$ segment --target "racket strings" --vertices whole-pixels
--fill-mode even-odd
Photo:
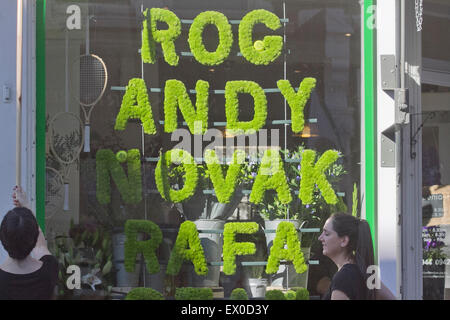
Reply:
[[[51,142],[51,149],[57,161],[63,164],[69,164],[74,162],[78,159],[81,148],[83,144],[83,135],[82,137],[83,128],[81,120],[76,116],[70,113],[60,113],[54,117],[51,123],[51,132],[50,136]]]
[[[85,105],[91,105],[95,104],[97,100],[101,97],[105,89],[107,77],[105,67],[103,63],[100,59],[96,57],[91,55],[87,55],[80,58],[80,102]]]
[[[54,213],[62,208],[64,199],[64,184],[63,180],[61,176],[55,169],[47,167],[46,170],[46,185],[45,202],[46,218],[49,219]]]

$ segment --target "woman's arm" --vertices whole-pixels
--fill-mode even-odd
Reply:
[[[35,247],[32,251],[31,254],[35,259],[40,260],[43,256],[52,254],[48,251],[47,242],[43,233],[40,227],[38,227],[39,233],[37,241]],[[13,202],[16,207],[25,207],[29,209],[33,214],[36,217],[35,213],[32,210],[25,193],[21,187],[16,186],[13,190],[14,190],[13,195]]]
[[[339,290],[333,290],[331,296],[331,300],[350,300],[348,296],[343,292]]]

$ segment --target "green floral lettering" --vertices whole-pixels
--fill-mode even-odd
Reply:
[[[165,117],[165,132],[173,132],[178,128],[177,119],[177,106],[179,106],[182,114],[187,123],[189,129],[192,134],[204,134],[208,128],[208,114],[209,82],[198,80],[196,84],[196,109],[193,105],[185,86],[180,80],[166,80],[165,91],[164,109]]]
[[[208,269],[203,249],[201,245],[200,240],[196,226],[192,221],[185,221],[180,226],[179,232],[173,249],[170,256],[167,268],[167,274],[172,275],[177,275],[179,272],[183,262],[187,259],[193,263],[195,271],[198,275],[205,275],[208,273]]]
[[[249,201],[253,203],[260,203],[263,199],[265,191],[269,189],[275,189],[281,202],[284,204],[290,203],[292,199],[285,172],[282,159],[277,149],[273,148],[265,151],[251,192]]]
[[[253,33],[254,24],[262,23],[272,30],[276,30],[281,27],[280,19],[275,14],[263,9],[258,10],[254,10],[246,14],[243,18],[239,26],[239,44],[242,55],[250,62],[256,65],[267,65],[275,60],[281,53],[283,46],[283,38],[280,36],[265,36],[262,41],[264,45],[262,50],[258,51],[254,48]]]
[[[291,222],[283,221],[278,225],[275,238],[273,242],[273,246],[271,248],[266,269],[266,273],[270,274],[277,273],[279,266],[281,260],[292,261],[297,273],[302,273],[307,270],[307,266],[304,260],[303,254],[301,250],[301,246],[295,226]],[[288,248],[285,248],[286,244]]]
[[[302,154],[301,166],[301,170],[300,172],[301,176],[299,196],[303,204],[308,204],[312,203],[315,184],[319,190],[320,189],[322,195],[328,204],[337,204],[338,199],[330,183],[328,182],[324,172],[327,168],[339,158],[339,152],[335,150],[327,150],[319,159],[314,166],[314,161],[316,157],[316,152],[313,150],[305,150]]]
[[[157,188],[163,198],[168,201],[176,203],[184,201],[190,198],[194,193],[196,189],[198,180],[198,169],[191,154],[184,150],[178,149],[173,149],[161,154],[155,172],[155,177]],[[179,190],[173,190],[170,186],[168,174],[168,171],[172,163],[181,165],[186,174],[183,188]]]
[[[225,88],[225,104],[227,124],[227,128],[231,133],[240,134],[253,134],[262,128],[263,128],[266,122],[267,114],[267,100],[264,91],[256,82],[250,81],[227,81]],[[238,93],[246,93],[251,94],[254,100],[254,118],[250,121],[238,121],[239,111],[239,106]]]
[[[125,231],[126,239],[124,245],[124,255],[125,259],[124,263],[126,272],[134,272],[136,261],[136,257],[138,253],[142,253],[144,257],[148,271],[152,274],[160,272],[160,266],[156,255],[156,251],[162,240],[162,233],[158,225],[148,220],[127,220],[125,224]],[[137,235],[142,232],[149,234],[151,239],[143,241],[137,241]]]
[[[200,63],[206,65],[219,65],[229,56],[233,41],[233,35],[231,27],[226,16],[219,12],[213,11],[206,11],[199,14],[194,20],[189,31],[189,36],[188,41],[192,52],[196,60]],[[209,24],[213,24],[217,27],[219,36],[219,43],[215,52],[211,52],[207,51],[203,43],[202,35],[205,26]]]
[[[110,175],[115,183],[125,203],[132,204],[138,204],[142,199],[142,183],[141,170],[140,151],[137,149],[132,149],[127,152],[127,157],[128,179],[123,168],[112,151],[108,149],[100,149],[96,155],[96,174],[97,178],[96,185],[96,197],[100,204],[108,204],[111,200],[110,195],[111,191],[110,180]]]
[[[310,96],[311,92],[315,87],[316,83],[316,79],[312,78],[305,78],[301,83],[297,94],[290,84],[289,80],[278,80],[277,85],[283,95],[287,101],[291,109],[292,129],[293,132],[298,133],[302,131],[304,127],[304,115],[303,111],[306,104]]]
[[[144,63],[155,63],[156,59],[155,46],[154,42],[162,43],[161,44],[165,61],[170,65],[177,66],[179,61],[179,57],[176,53],[174,43],[175,39],[179,37],[181,33],[181,23],[178,17],[170,10],[158,8],[152,8],[150,11],[150,32],[148,32],[148,23],[147,19],[144,19],[143,28],[143,38],[141,52]],[[157,30],[157,24],[158,21],[166,23],[168,25],[168,29],[164,30]],[[144,11],[144,16],[148,19],[148,11]]]
[[[120,110],[117,116],[114,129],[119,131],[125,130],[127,123],[129,119],[140,119],[143,125],[144,133],[152,135],[156,134],[156,128],[152,113],[151,105],[150,105],[146,86],[144,80],[139,78],[134,78],[129,81],[125,94],[124,94]]]
[[[253,255],[256,251],[256,247],[254,243],[250,242],[236,242],[236,233],[247,234],[252,234],[257,232],[259,227],[256,222],[233,222],[225,224],[224,231],[223,258],[224,262],[223,267],[223,272],[227,275],[233,275],[236,271],[236,255]]]
[[[237,182],[237,179],[240,173],[243,163],[244,165],[245,152],[242,150],[237,150],[234,152],[232,161],[228,167],[228,169],[224,178],[222,167],[216,154],[214,150],[210,149],[205,151],[205,160],[209,174],[211,180],[218,200],[222,203],[228,203],[234,193]]]

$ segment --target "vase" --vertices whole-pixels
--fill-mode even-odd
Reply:
[[[139,284],[139,277],[140,265],[139,261],[136,261],[135,268],[134,272],[128,272],[125,270],[124,259],[124,245],[126,238],[125,232],[117,232],[112,235],[113,253],[113,265],[116,272],[116,287],[137,287]]]
[[[267,279],[263,278],[249,278],[248,281],[248,285],[250,294],[250,297],[254,299],[260,299],[265,298],[266,292],[267,287],[268,283]]]

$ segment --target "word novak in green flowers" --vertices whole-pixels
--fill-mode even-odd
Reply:
[[[199,63],[210,66],[222,64],[230,54],[233,42],[233,34],[231,26],[226,16],[218,11],[205,11],[196,16],[189,30],[188,41],[193,56]],[[170,65],[177,66],[180,59],[176,53],[174,41],[181,35],[181,21],[171,10],[158,8],[144,10],[141,55],[144,63],[156,63],[156,43],[160,43],[165,61]],[[242,54],[245,59],[255,65],[267,65],[275,60],[280,56],[283,46],[283,38],[279,36],[266,36],[255,45],[253,41],[253,29],[256,24],[261,23],[271,30],[275,31],[282,27],[279,17],[273,13],[263,9],[251,11],[244,16],[239,25],[239,46]],[[203,30],[208,25],[213,25],[218,29],[219,43],[214,52],[208,52],[203,43]],[[157,21],[167,24],[168,28],[163,30],[157,28]]]
[[[125,267],[128,272],[134,271],[137,254],[142,253],[146,262],[149,273],[154,274],[160,271],[159,263],[156,256],[156,251],[162,239],[161,229],[154,223],[147,220],[127,220],[125,227],[126,240],[125,245]],[[199,275],[207,275],[208,269],[205,256],[195,224],[190,221],[185,221],[180,226],[176,241],[170,256],[167,268],[167,275],[177,275],[185,261],[191,261],[194,266],[195,272]],[[307,268],[301,249],[301,245],[294,225],[289,222],[281,222],[278,226],[267,264],[266,273],[271,274],[277,272],[281,260],[292,261],[297,273],[303,273]],[[255,244],[251,242],[236,242],[236,234],[255,234],[259,228],[258,224],[254,222],[232,222],[225,224],[223,249],[224,273],[228,275],[234,274],[236,270],[236,256],[249,255],[255,254],[256,250]],[[149,240],[137,241],[137,233],[144,233],[150,236]]]
[[[264,90],[255,81],[228,81],[225,86],[225,112],[227,123],[227,130],[232,133],[239,134],[249,134],[257,132],[265,126],[267,118],[267,99]],[[195,107],[183,82],[171,79],[166,81],[164,91],[164,113],[165,117],[164,132],[171,133],[178,129],[177,108],[178,106],[192,134],[204,134],[208,128],[209,97],[210,89],[208,81],[198,80],[196,84],[196,98]],[[144,79],[134,78],[129,81],[124,94],[120,110],[117,116],[115,126],[115,130],[125,130],[129,119],[139,119],[142,123],[145,134],[156,135],[156,127],[148,96],[148,92]],[[316,83],[316,78],[304,78],[301,82],[297,93],[288,80],[280,80],[276,82],[278,87],[291,109],[292,119],[292,132],[299,133],[304,129],[304,108]],[[249,121],[239,121],[239,100],[238,96],[243,93],[253,96],[254,104],[254,118]]]
[[[139,203],[142,199],[142,184],[140,155],[139,150],[120,151],[115,155],[110,149],[98,150],[96,157],[97,169],[97,198],[100,204],[106,204],[110,202],[111,178],[116,184],[125,203]],[[190,153],[181,149],[173,149],[161,154],[155,170],[155,178],[157,189],[165,200],[175,203],[183,202],[193,196],[196,190],[198,181],[198,167]],[[333,164],[340,156],[337,150],[329,150],[322,154],[315,164],[316,152],[312,150],[305,150],[302,154],[300,174],[301,178],[299,196],[303,204],[311,204],[316,185],[326,202],[330,204],[337,204],[337,197],[331,185],[325,175],[325,170]],[[283,163],[278,148],[265,150],[258,170],[249,199],[253,203],[257,204],[261,202],[267,190],[275,190],[281,202],[285,204],[292,202],[292,196],[288,185]],[[221,165],[219,159],[214,150],[208,148],[205,152],[205,163],[218,200],[222,203],[228,203],[233,195],[242,167],[245,163],[245,154],[243,150],[237,149],[234,153],[231,163],[227,166]],[[179,165],[184,172],[184,183],[183,188],[176,190],[172,189],[169,179],[169,173],[171,165]],[[126,161],[128,166],[128,178],[121,163]],[[224,167],[228,167],[225,172]]]

